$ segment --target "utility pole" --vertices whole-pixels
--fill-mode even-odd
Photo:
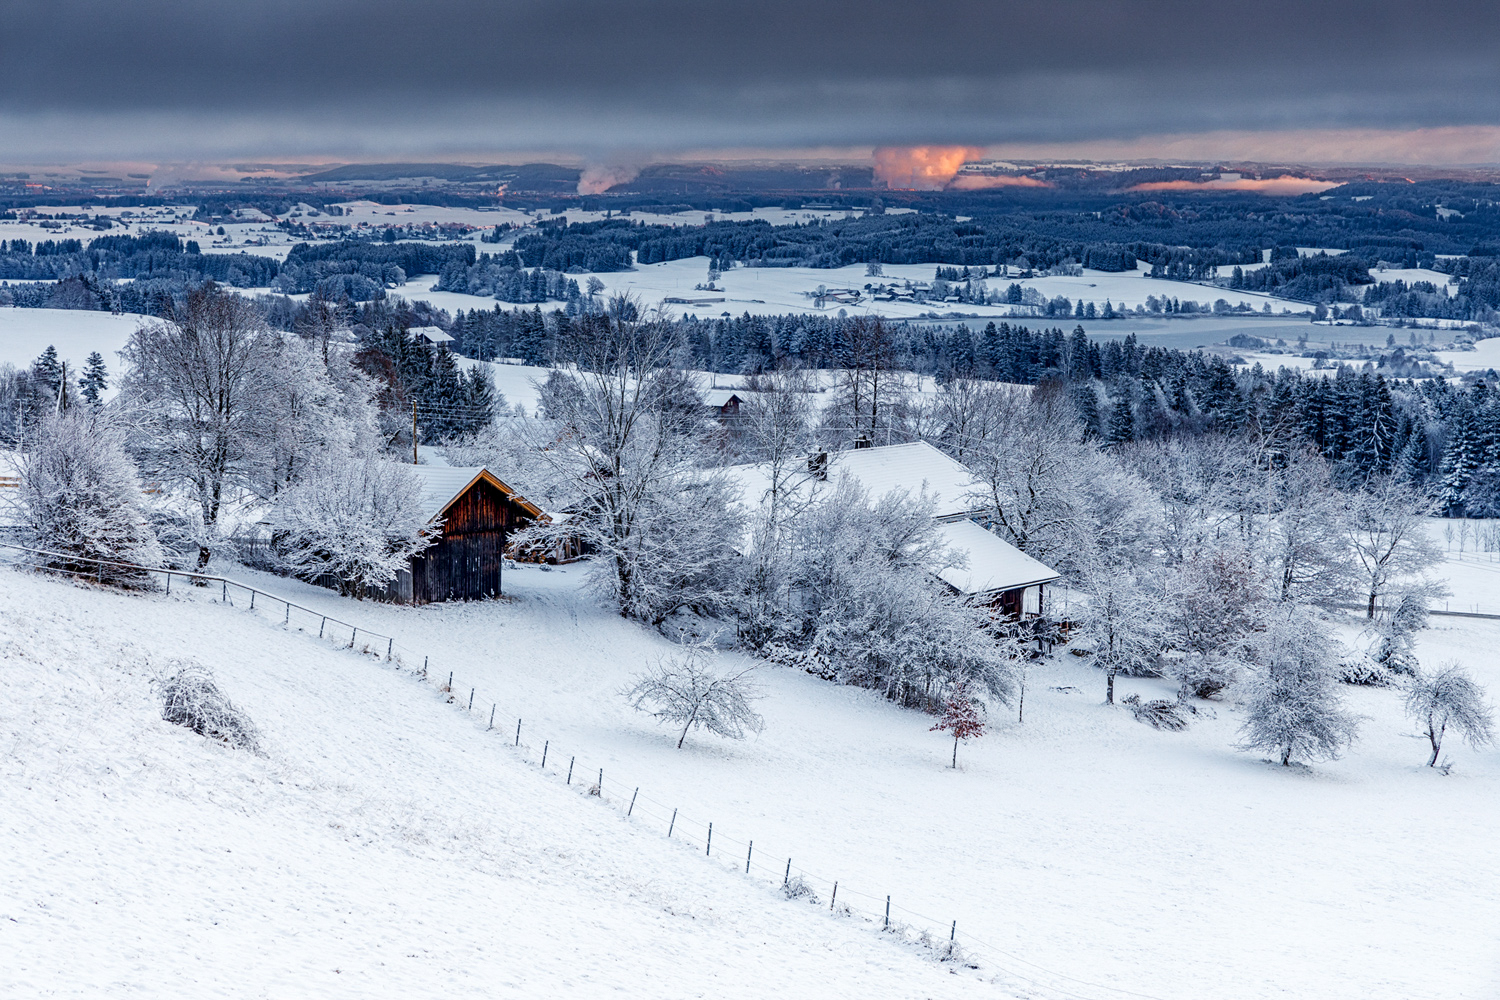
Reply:
[[[416,412],[416,402],[412,401],[412,427],[411,434],[413,442],[413,465],[419,464],[418,457],[417,421]]]

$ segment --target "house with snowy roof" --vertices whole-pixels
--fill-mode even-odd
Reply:
[[[940,569],[935,575],[956,593],[988,605],[1016,619],[1038,616],[1043,612],[1045,586],[1061,578],[1059,573],[989,531],[982,523],[984,505],[977,493],[972,474],[967,468],[925,441],[911,444],[857,447],[845,451],[815,454],[808,459],[806,474],[791,488],[810,500],[847,475],[874,499],[899,489],[914,495],[925,488],[934,505],[934,518],[946,546],[963,557],[962,565]],[[753,512],[762,504],[771,484],[766,466],[753,464],[733,467],[727,471],[741,489],[741,505]]]

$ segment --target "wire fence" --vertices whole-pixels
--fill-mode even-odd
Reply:
[[[206,593],[211,600],[258,614],[280,626],[310,634],[315,622],[319,639],[408,670],[432,685],[472,722],[495,734],[517,757],[584,796],[596,798],[628,820],[693,849],[719,868],[759,882],[806,906],[826,907],[833,917],[857,920],[906,944],[927,948],[939,959],[983,972],[985,962],[999,975],[1047,996],[1073,1000],[1103,1000],[1104,996],[1159,1000],[1158,996],[1075,978],[1043,967],[959,928],[957,920],[939,918],[897,902],[894,894],[876,892],[798,864],[796,850],[729,834],[724,828],[643,792],[640,783],[574,748],[528,729],[523,715],[474,685],[433,663],[431,657],[397,641],[394,637],[345,621],[244,583],[222,576],[83,557],[0,542],[0,548],[67,562],[62,568],[33,560],[29,568],[92,582],[102,579],[105,567],[162,577],[166,594],[177,579],[180,598]],[[84,562],[98,567],[99,572],[81,571],[71,567]]]

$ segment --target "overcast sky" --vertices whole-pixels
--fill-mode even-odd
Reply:
[[[548,150],[593,159],[710,149],[950,143],[1008,149],[1130,150],[1134,155],[1186,156],[1196,137],[1269,160],[1323,149],[1352,159],[1403,162],[1500,162],[1500,22],[1492,2],[1308,0],[1223,4],[1199,0],[1048,0],[933,3],[565,0],[139,0],[14,0],[0,8],[0,157],[8,161],[324,157],[368,159],[474,157],[487,151]]]

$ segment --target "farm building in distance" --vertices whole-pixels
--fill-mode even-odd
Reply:
[[[874,499],[899,489],[915,494],[925,486],[934,503],[934,518],[947,546],[965,556],[965,566],[944,568],[935,575],[952,590],[1018,620],[1043,615],[1045,586],[1061,578],[1059,573],[1016,548],[977,522],[982,506],[974,500],[973,476],[963,465],[925,442],[880,447],[860,446],[843,452],[821,453],[809,458],[806,475],[792,488],[806,495],[845,475],[852,477]],[[742,489],[742,503],[747,511],[759,508],[769,481],[762,465],[741,465],[728,470]]]

